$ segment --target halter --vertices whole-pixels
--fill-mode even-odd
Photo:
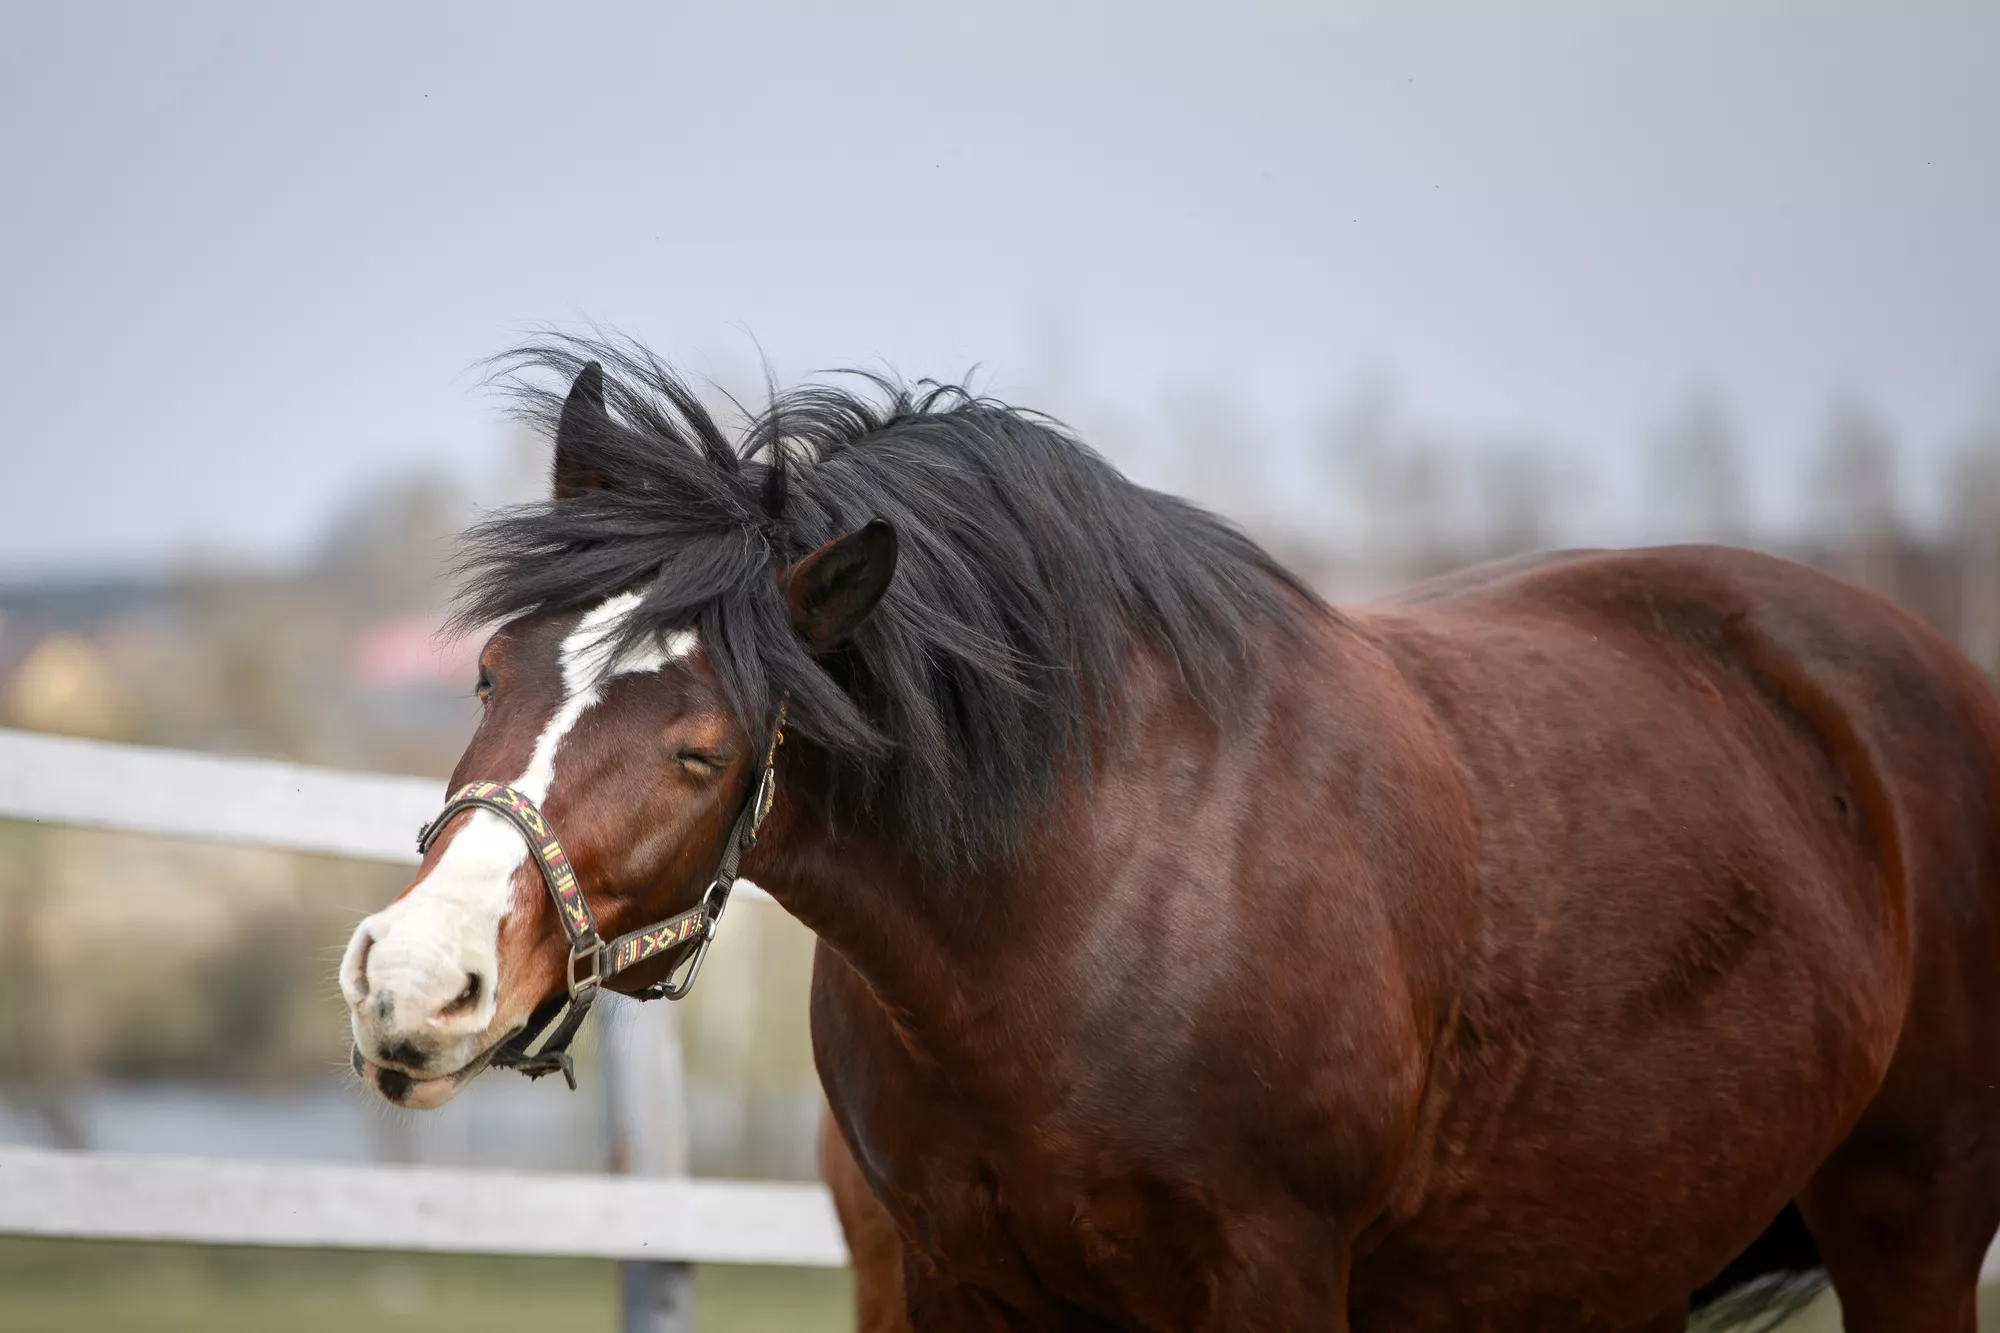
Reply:
[[[577,1086],[569,1047],[589,1012],[603,983],[636,965],[671,954],[664,980],[630,994],[641,1000],[683,998],[693,986],[737,877],[741,857],[752,847],[776,797],[775,757],[784,738],[787,704],[779,702],[759,776],[735,820],[710,883],[696,907],[604,942],[567,856],[543,814],[528,796],[502,783],[474,780],[455,793],[435,818],[418,830],[417,848],[422,856],[449,820],[467,809],[486,809],[503,817],[523,835],[568,938],[567,992],[536,1009],[521,1031],[494,1051],[489,1064],[520,1071],[532,1079],[560,1071],[573,1091]]]

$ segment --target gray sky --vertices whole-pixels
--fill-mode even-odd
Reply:
[[[1810,442],[1837,390],[1863,395],[1918,449],[1941,453],[2000,389],[2000,6],[1624,5],[1615,21],[1577,5],[703,5],[50,5],[0,0],[0,391],[0,575],[155,561],[185,550],[291,557],[367,479],[431,464],[478,482],[500,469],[506,429],[472,366],[540,324],[628,330],[696,372],[740,375],[762,348],[782,376],[853,363],[951,377],[978,363],[989,386],[1023,395],[1066,364],[1071,396],[1144,416],[1189,386],[1220,386],[1249,402],[1281,444],[1364,374],[1389,374],[1415,409],[1442,424],[1545,433],[1616,479],[1677,395],[1698,382],[1726,394],[1758,447],[1788,457]],[[1140,476],[1172,481],[1161,462],[1126,455]]]

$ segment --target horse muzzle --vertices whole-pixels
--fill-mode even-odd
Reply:
[[[450,1100],[461,1088],[489,1066],[495,1054],[517,1033],[515,1028],[456,1071],[441,1075],[429,1075],[369,1059],[358,1044],[351,1047],[350,1064],[359,1080],[386,1101],[403,1108],[418,1110],[436,1109]]]

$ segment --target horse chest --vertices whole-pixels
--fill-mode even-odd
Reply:
[[[1135,1328],[1203,1326],[1221,1255],[1220,1221],[1189,1194],[1144,1170],[1113,1170],[1045,1134],[1028,1143],[990,1139],[917,1160],[917,1154],[891,1153],[889,1187],[898,1209],[906,1215],[922,1256],[947,1280],[988,1291],[1012,1307],[1067,1319],[1100,1320]]]

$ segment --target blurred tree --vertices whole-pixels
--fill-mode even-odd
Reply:
[[[1197,386],[1174,393],[1167,404],[1170,439],[1189,497],[1241,524],[1254,527],[1263,516],[1268,464],[1268,438],[1238,399],[1218,389]]]
[[[7,691],[8,712],[17,724],[35,730],[114,739],[125,739],[131,730],[133,710],[129,691],[100,645],[81,635],[59,631],[40,640],[17,669]]]
[[[1496,559],[1548,549],[1557,544],[1561,509],[1575,494],[1574,478],[1567,476],[1553,450],[1543,441],[1529,439],[1501,443],[1482,454],[1475,469],[1477,507],[1478,559]]]
[[[447,578],[457,535],[473,516],[471,502],[457,486],[435,474],[425,474],[387,479],[364,490],[341,512],[322,541],[313,563],[314,572],[372,615],[426,610],[439,605],[448,592]]]
[[[1066,305],[1045,301],[1032,317],[1028,334],[1029,354],[1025,404],[1065,420],[1080,421],[1090,414],[1093,407],[1083,388],[1088,378],[1073,319]]]
[[[82,1073],[73,1051],[50,1038],[46,1013],[53,977],[35,946],[38,913],[48,910],[48,830],[28,824],[0,824],[0,1074],[7,1100],[41,1122],[50,1144],[69,1150],[88,1147],[76,1109],[74,1095]]]
[[[2000,410],[1970,435],[1951,470],[1948,521],[1960,563],[1960,639],[1963,647],[1989,675],[2000,680]]]
[[[1314,437],[1314,453],[1334,492],[1334,512],[1344,515],[1343,549],[1369,582],[1382,588],[1437,573],[1461,561],[1468,543],[1458,534],[1451,474],[1436,439],[1402,421],[1395,392],[1386,379],[1364,379],[1324,417]]]
[[[328,598],[320,587],[297,580],[188,570],[173,587],[173,632],[152,645],[150,660],[133,662],[144,715],[143,737],[147,742],[288,758],[345,761],[347,719],[337,716],[339,672],[354,615]]]
[[[1647,463],[1646,524],[1654,539],[1671,542],[1746,543],[1750,532],[1749,507],[1737,428],[1721,399],[1710,390],[1693,391],[1676,407],[1650,441]]]
[[[1884,425],[1867,409],[1851,400],[1835,404],[1820,448],[1804,484],[1808,516],[1813,525],[1812,539],[1826,544],[1834,572],[1892,598],[1898,593],[1901,512],[1895,442]]]

